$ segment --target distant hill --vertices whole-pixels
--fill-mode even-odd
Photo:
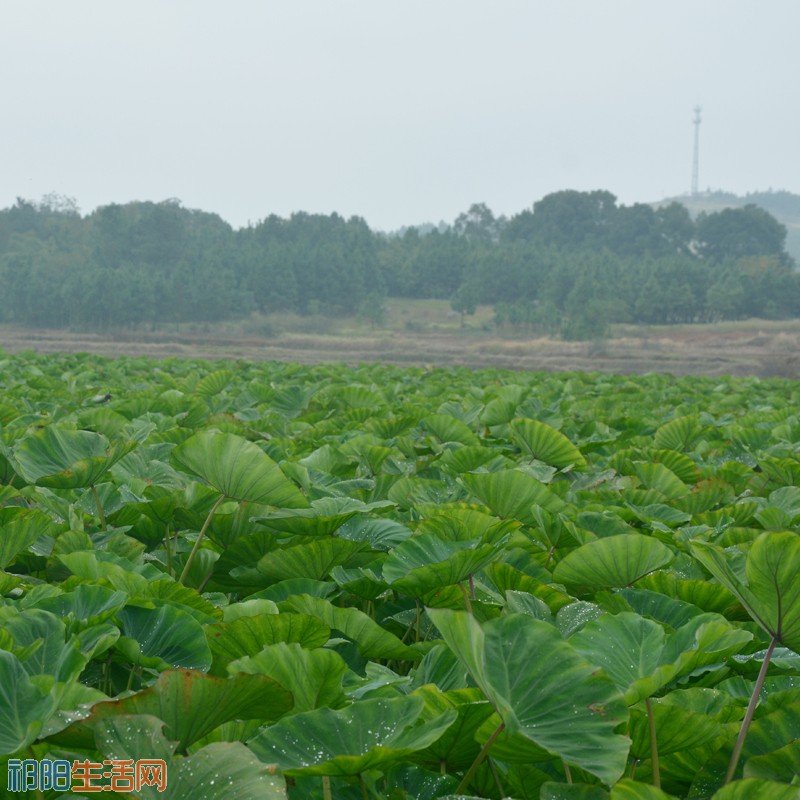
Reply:
[[[709,213],[727,208],[741,207],[748,204],[754,204],[766,210],[787,227],[787,238],[786,249],[800,267],[800,195],[782,190],[770,191],[754,192],[742,196],[722,191],[708,191],[693,195],[683,195],[662,200],[649,204],[656,207],[667,205],[672,202],[677,202],[685,206],[694,218],[701,212]]]

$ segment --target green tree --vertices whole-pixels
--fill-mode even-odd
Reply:
[[[453,225],[453,230],[457,235],[462,236],[473,242],[489,243],[498,241],[503,228],[506,222],[505,217],[497,218],[488,206],[484,203],[477,203],[470,206],[468,210],[457,217]]]
[[[477,306],[480,301],[480,290],[476,283],[469,282],[464,282],[453,294],[450,299],[450,305],[453,310],[460,314],[460,319],[461,327],[465,327],[465,315],[474,315],[477,309]]]
[[[785,251],[787,229],[768,212],[751,204],[740,208],[728,208],[710,214],[702,213],[698,216],[696,227],[697,250],[703,258],[717,262],[729,259],[757,256],[777,256],[783,264],[789,264],[789,258]]]
[[[385,299],[379,292],[371,292],[363,298],[358,308],[358,316],[362,319],[368,321],[373,329],[382,325],[385,321],[386,311]]]

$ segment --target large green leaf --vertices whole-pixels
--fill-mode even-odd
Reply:
[[[425,704],[421,697],[409,697],[365,699],[338,711],[324,708],[288,717],[265,729],[248,742],[248,746],[264,761],[277,764],[286,774],[357,775],[371,769],[383,769],[434,743],[454,721],[458,713],[453,709],[447,710],[431,720],[419,721]]]
[[[673,800],[673,795],[668,794],[654,786],[629,779],[622,779],[611,789],[610,800]]]
[[[601,786],[578,783],[559,783],[552,781],[546,781],[541,786],[537,800],[609,800],[609,793]]]
[[[41,730],[43,722],[55,711],[56,703],[49,693],[40,688],[39,684],[35,684],[19,660],[10,652],[0,648],[0,755],[15,753],[33,742]]]
[[[254,516],[252,520],[261,522],[270,528],[287,533],[303,535],[324,536],[332,534],[348,520],[357,515],[388,508],[394,505],[386,501],[378,501],[371,503],[365,503],[349,497],[324,497],[311,502],[311,507],[306,509],[297,509],[291,512],[279,511],[263,516]]]
[[[114,464],[138,445],[137,441],[128,441],[111,444],[104,436],[89,431],[65,429],[48,426],[19,441],[14,448],[14,457],[18,471],[26,481],[41,486],[64,489],[94,486]]]
[[[682,579],[675,574],[663,571],[658,571],[649,575],[636,583],[637,589],[646,589],[653,590],[668,598],[675,598],[691,604],[705,611],[721,613],[731,612],[737,605],[736,598],[723,586],[719,583],[700,579]]]
[[[754,778],[740,780],[734,781],[716,792],[710,800],[798,800],[800,793],[799,787],[773,781]]]
[[[449,771],[466,770],[478,754],[480,746],[476,739],[476,734],[481,725],[494,714],[491,704],[484,700],[478,689],[465,689],[447,692],[442,692],[434,685],[427,685],[415,690],[414,696],[422,697],[425,702],[425,714],[428,719],[454,708],[458,715],[453,723],[440,738],[414,756],[414,761],[433,769],[442,769],[443,762]]]
[[[173,800],[227,800],[234,797],[238,800],[286,800],[285,782],[272,766],[263,764],[240,742],[216,742],[201,748],[188,757],[180,758],[175,755],[176,743],[167,741],[162,730],[164,722],[149,714],[123,714],[98,720],[95,726],[95,742],[98,751],[108,759],[117,761],[151,759],[164,760],[166,767],[166,794],[161,792],[158,786],[144,786],[135,795],[142,800],[159,800],[165,796]]]
[[[231,662],[246,656],[256,656],[264,646],[280,642],[297,643],[307,648],[320,647],[328,641],[331,629],[314,615],[293,613],[282,614],[264,614],[240,617],[229,622],[223,622],[207,626],[206,632],[213,655],[211,672],[218,675],[226,675],[226,666]]]
[[[658,540],[642,534],[619,534],[587,543],[572,551],[556,566],[553,575],[555,581],[571,586],[580,586],[596,589],[629,586],[643,576],[670,563],[674,557],[673,552]]]
[[[41,599],[31,607],[39,608],[50,612],[61,618],[68,618],[72,621],[80,621],[83,627],[104,622],[112,617],[114,613],[123,607],[129,596],[123,591],[114,591],[104,586],[88,584],[81,584],[72,591]]]
[[[335,708],[344,704],[345,698],[342,688],[342,680],[347,667],[343,659],[336,652],[320,648],[309,650],[296,643],[279,642],[265,647],[255,655],[244,657],[230,663],[227,668],[230,674],[242,673],[266,675],[279,683],[291,692],[294,698],[293,712],[302,712],[325,706]]]
[[[607,614],[590,622],[570,638],[570,643],[588,660],[602,668],[624,694],[626,703],[632,705],[651,695],[675,679],[694,672],[704,666],[720,666],[728,656],[743,649],[752,639],[752,634],[732,627],[714,615],[709,614],[696,616],[674,633],[668,634],[658,623],[633,613]]]
[[[41,510],[8,507],[0,509],[0,569],[4,569],[13,562],[17,555],[27,549],[43,535],[53,535],[62,528]]]
[[[474,445],[445,450],[436,462],[448,473],[457,475],[482,469],[484,471],[491,472],[511,466],[510,460],[493,448],[487,446]]]
[[[276,582],[290,579],[303,578],[318,580],[325,579],[336,565],[346,565],[359,553],[365,549],[363,543],[337,538],[327,537],[315,539],[309,542],[271,551],[264,555],[257,563],[258,572]],[[234,569],[232,575],[241,574]]]
[[[564,434],[543,422],[530,419],[515,419],[510,425],[512,437],[523,452],[541,461],[559,468],[570,466],[577,468],[585,468],[587,464],[585,459],[580,451]]]
[[[237,435],[210,431],[203,431],[192,436],[172,451],[171,462],[174,467],[198,478],[226,496],[234,499],[287,508],[305,508],[310,504],[297,487],[286,477],[275,462],[255,444]]]
[[[800,739],[795,740],[784,746],[766,754],[753,756],[746,761],[743,773],[745,778],[760,778],[784,781],[790,783],[800,772]]]
[[[128,606],[117,613],[123,638],[116,644],[134,664],[160,668],[179,667],[207,670],[211,664],[211,654],[203,628],[191,615],[171,605],[165,605],[155,609]]]
[[[496,473],[479,473],[462,475],[462,479],[469,490],[489,507],[493,513],[503,518],[512,518],[530,525],[538,524],[533,512],[533,507],[540,506],[549,512],[556,513],[564,508],[564,501],[534,477],[517,470],[504,470]]]
[[[359,651],[365,659],[393,659],[419,661],[422,656],[420,652],[406,645],[396,636],[378,624],[366,614],[355,608],[339,608],[326,600],[308,595],[300,595],[289,598],[283,605],[290,610],[316,617],[329,627],[337,630],[356,642]]]
[[[672,470],[660,463],[635,464],[635,471],[642,483],[646,488],[658,491],[668,499],[673,501],[683,498],[689,493],[689,489]]]
[[[180,750],[201,739],[224,722],[235,719],[277,720],[293,707],[292,694],[266,675],[239,674],[225,679],[190,670],[164,671],[151,687],[123,698],[94,704],[87,716],[53,737],[54,741],[70,746],[84,747],[93,741],[99,723],[127,714],[146,714],[155,716],[166,723],[166,735],[177,743]]]
[[[143,593],[143,597],[153,601],[158,605],[170,604],[190,614],[201,624],[215,622],[223,618],[223,611],[193,588],[184,586],[176,581],[164,578],[147,583],[147,591]]]
[[[769,635],[800,654],[800,582],[796,579],[800,571],[800,537],[794,533],[764,533],[754,541],[747,555],[743,579],[731,567],[723,550],[713,544],[697,541],[691,543],[692,551],[698,560],[724,585],[737,597],[752,617]]]
[[[448,541],[433,533],[420,533],[408,539],[393,550],[383,564],[382,573],[384,579],[392,588],[418,598],[431,591],[463,581],[493,560],[501,556],[500,544],[484,543],[479,539],[468,541]]]
[[[457,442],[463,445],[472,446],[478,445],[480,440],[473,430],[466,423],[447,414],[433,414],[424,418],[421,423],[429,432],[442,442]]]
[[[723,732],[723,727],[718,721],[705,714],[690,712],[682,708],[653,701],[651,705],[659,757],[675,752],[692,750],[717,740]],[[634,757],[645,760],[651,756],[651,743],[648,718],[644,711],[631,711],[630,735],[632,740],[631,753]]]
[[[660,427],[655,434],[655,447],[678,451],[683,451],[689,448],[697,438],[702,430],[698,420],[694,417],[684,416],[669,421]]]
[[[4,622],[4,630],[11,635],[24,668],[31,676],[40,675],[52,676],[56,681],[65,683],[75,680],[84,668],[87,658],[81,653],[78,639],[74,637],[67,639],[65,626],[61,619],[47,611],[39,609],[27,609]]]
[[[579,655],[560,635],[552,625],[525,615],[510,615],[488,622],[482,627],[470,614],[442,609],[428,609],[428,613],[448,644],[463,662],[478,685],[500,714],[509,732],[518,732],[568,762],[576,765],[612,785],[624,771],[630,743],[628,739],[615,733],[616,727],[627,720],[627,711],[620,695],[612,683]]]

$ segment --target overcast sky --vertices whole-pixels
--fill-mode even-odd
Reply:
[[[701,104],[700,186],[742,193],[770,188],[800,192],[800,106],[796,89],[800,68],[800,2],[793,0],[443,0],[167,0],[0,0],[0,208],[54,191],[75,198],[84,214],[109,202],[179,198],[186,207],[216,212],[237,227],[274,213],[284,216],[298,210],[363,216],[373,228],[389,229],[425,221],[451,221],[474,202],[485,202],[497,213],[514,214],[548,193],[566,188],[611,190],[626,204],[685,193],[691,186],[694,105]]]

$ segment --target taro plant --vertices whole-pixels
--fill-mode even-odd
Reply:
[[[735,595],[749,615],[769,635],[769,643],[733,750],[725,777],[726,784],[732,780],[762,691],[772,657],[779,643],[800,654],[800,583],[797,578],[800,567],[800,537],[794,533],[765,533],[757,537],[744,556],[739,550],[729,555],[713,544],[699,541],[691,544],[694,555],[712,574]]]
[[[225,500],[245,501],[284,508],[305,508],[309,503],[298,488],[281,472],[280,468],[266,453],[253,443],[236,435],[211,431],[203,431],[194,435],[173,450],[171,460],[174,467],[199,479],[221,494],[210,510],[198,534],[193,547],[184,565],[179,581],[184,582],[200,547],[204,536],[215,513]]]
[[[721,378],[521,373],[229,362],[24,355],[2,358],[0,380],[0,648],[0,748],[8,759],[44,758],[56,752],[71,760],[162,758],[169,769],[169,796],[365,800],[464,797],[523,800],[795,799],[800,729],[800,613],[794,576],[798,567],[800,392],[795,382]],[[141,798],[165,796],[145,786]]]
[[[96,486],[112,466],[137,446],[139,441],[131,440],[110,444],[105,436],[88,431],[48,426],[20,440],[13,449],[12,462],[18,474],[30,484],[56,489],[90,488],[95,500],[97,512],[102,528],[107,528],[103,505]]]

